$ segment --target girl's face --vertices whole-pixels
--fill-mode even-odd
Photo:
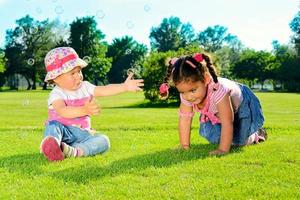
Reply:
[[[206,97],[207,89],[208,84],[207,81],[201,82],[203,81],[198,81],[194,82],[190,81],[188,82],[183,81],[176,85],[176,87],[181,94],[183,98],[193,104],[198,104],[203,103]]]
[[[55,83],[56,84],[63,89],[69,90],[72,91],[76,90],[80,87],[83,80],[83,76],[81,71],[81,67],[79,66],[77,67],[76,67],[72,70],[59,76],[53,80]]]

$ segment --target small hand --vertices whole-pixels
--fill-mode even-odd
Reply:
[[[144,86],[143,79],[135,79],[137,80],[132,79],[132,78],[134,74],[132,73],[130,73],[124,83],[125,90],[128,91],[140,91],[143,89],[139,87],[141,87]]]
[[[100,111],[100,109],[96,103],[93,97],[91,100],[87,100],[84,105],[84,109],[85,109],[88,115],[97,115]]]
[[[209,155],[213,156],[211,155],[224,155],[228,153],[228,151],[225,151],[218,149],[215,150],[211,151],[210,150]]]

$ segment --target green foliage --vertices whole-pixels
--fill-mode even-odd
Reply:
[[[300,10],[295,16],[293,19],[290,23],[290,25],[289,23],[291,29],[294,33],[294,35],[292,39],[298,53],[298,56],[300,56]]]
[[[220,49],[216,51],[215,52],[215,64],[219,70],[219,75],[222,77],[230,78],[232,74],[231,73],[232,68],[235,63],[240,59],[241,51],[242,50],[236,50],[227,46],[225,46]]]
[[[178,17],[171,17],[169,18],[164,18],[161,24],[157,27],[152,27],[151,29],[149,39],[150,37],[150,42],[152,50],[160,52],[165,52],[170,50],[175,51],[179,49],[179,48],[183,48],[191,44],[195,41],[195,37],[194,30],[191,24],[187,23],[183,24]]]
[[[288,59],[283,62],[281,66],[278,70],[278,78],[284,85],[284,89],[291,92],[300,92],[300,59],[299,57],[295,59]]]
[[[198,35],[198,41],[200,44],[204,49],[205,50],[209,52],[214,52],[221,49],[222,47],[226,45],[235,50],[238,50],[242,48],[242,44],[240,40],[236,36],[229,33],[227,33],[227,28],[223,26],[217,25],[216,25],[212,27],[210,26],[203,31],[201,31]]]
[[[4,72],[6,67],[5,66],[6,61],[5,57],[5,53],[1,48],[0,50],[0,89],[1,91],[1,87],[4,85],[5,81],[5,77]]]
[[[111,67],[111,59],[106,57],[107,48],[107,44],[102,40],[106,37],[101,31],[97,29],[97,23],[93,17],[85,17],[81,18],[78,18],[70,24],[70,39],[69,37],[70,45],[73,47],[80,57],[84,59],[89,65],[87,68],[83,69],[84,75],[86,79],[92,82],[97,85],[99,81],[104,81],[107,73]]]
[[[276,58],[271,53],[264,51],[259,51],[257,52],[253,50],[249,49],[242,52],[240,59],[235,63],[235,64],[232,69],[232,74],[237,78],[245,79],[249,80],[253,80],[257,79],[262,85],[266,79],[273,78],[271,73],[278,65],[277,66],[275,60]]]
[[[58,32],[53,31],[53,27],[59,23],[49,22],[48,20],[42,21],[35,20],[28,15],[24,17],[17,20],[16,21],[17,26],[12,30],[7,30],[6,35],[6,39],[5,54],[7,61],[7,75],[12,76],[16,74],[20,74],[24,76],[28,83],[28,88],[36,89],[36,82],[41,81],[44,79],[45,72],[43,59],[48,51],[56,45],[56,41],[60,39],[59,34],[55,34]],[[13,87],[18,87],[16,86],[10,86]]]
[[[271,72],[274,73],[274,79],[275,79],[283,83],[284,83],[285,87],[289,91],[296,91],[295,89],[299,87],[292,88],[294,87],[290,87],[287,85],[294,85],[288,82],[294,82],[294,83],[298,82],[299,78],[299,77],[296,76],[299,74],[299,63],[298,63],[295,49],[294,49],[287,45],[281,45],[278,41],[274,41],[272,42],[273,48],[273,53],[276,57],[276,62],[278,66],[275,70]]]
[[[0,107],[1,113],[10,112],[0,115],[0,135],[1,139],[0,152],[0,199],[103,199],[108,200],[149,199],[300,199],[299,191],[300,179],[298,175],[300,167],[299,142],[300,138],[300,126],[298,119],[300,119],[300,95],[287,93],[256,93],[261,101],[266,119],[266,126],[269,136],[268,142],[241,148],[232,149],[231,154],[221,157],[208,156],[208,152],[217,146],[210,144],[198,134],[199,122],[198,115],[194,117],[191,132],[191,149],[187,151],[178,150],[178,121],[177,108],[140,108],[134,105],[146,103],[142,93],[134,93],[96,99],[102,108],[101,115],[92,117],[92,127],[107,135],[111,142],[111,149],[105,154],[77,159],[72,158],[56,163],[49,163],[39,152],[39,147],[44,133],[44,121],[47,115],[47,107],[45,101],[49,92],[36,90],[28,92],[1,92],[0,97]]]
[[[5,53],[1,48],[0,50],[0,73],[3,73],[4,72],[6,67],[5,66],[6,59],[5,58]]]
[[[111,57],[113,61],[112,62],[112,66],[108,74],[107,74],[109,82],[112,83],[118,83],[122,82],[126,79],[127,75],[127,70],[130,69],[135,72],[135,76],[139,76],[142,70],[141,65],[141,63],[145,56],[147,52],[147,48],[146,46],[135,41],[132,37],[126,36],[123,37],[114,39],[112,43],[108,48],[107,57]]]
[[[159,87],[161,83],[163,83],[164,78],[166,74],[166,60],[176,55],[174,54],[176,53],[168,51],[170,52],[160,52],[162,53],[155,52],[151,52],[147,58],[145,60],[143,65],[144,69],[143,77],[145,85],[144,86],[144,94],[146,98],[152,101],[157,101],[159,97]]]

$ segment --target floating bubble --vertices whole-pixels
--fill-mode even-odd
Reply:
[[[135,74],[135,69],[134,68],[130,68],[128,69],[127,70],[127,75],[134,74]]]
[[[31,66],[34,65],[35,61],[33,58],[31,58],[27,60],[27,64]]]
[[[28,106],[29,105],[29,101],[30,100],[27,99],[23,100],[22,105],[24,106]]]
[[[27,137],[29,135],[27,133],[23,132],[21,132],[19,136],[22,140],[23,139]]]
[[[126,49],[125,54],[127,55],[131,54],[131,49]]]
[[[36,34],[38,31],[38,27],[30,27],[29,32],[31,34]]]
[[[129,20],[126,24],[127,28],[132,29],[134,27],[134,23],[130,21]]]
[[[92,59],[90,59],[92,58],[88,56],[84,56],[83,59],[85,62],[90,63]]]
[[[37,13],[40,14],[42,13],[42,9],[39,7],[37,7],[36,10]]]
[[[96,17],[99,19],[103,19],[105,17],[105,13],[101,10],[98,10],[96,13]]]
[[[64,8],[63,10],[62,6],[56,6],[55,9],[55,13],[58,14],[58,15],[63,13],[64,12]]]
[[[136,146],[135,145],[131,145],[131,149],[134,150],[136,149]]]
[[[152,9],[151,8],[150,6],[146,4],[144,7],[144,11],[147,12],[148,12]]]

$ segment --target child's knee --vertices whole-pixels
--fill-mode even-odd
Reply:
[[[110,148],[110,141],[108,137],[109,136],[103,135],[102,135],[104,142],[105,144],[106,142],[107,150]]]
[[[105,152],[105,151],[109,150],[110,146],[110,141],[108,137],[109,136],[103,135],[98,135],[97,140],[97,145],[100,149],[101,147],[101,152]]]

